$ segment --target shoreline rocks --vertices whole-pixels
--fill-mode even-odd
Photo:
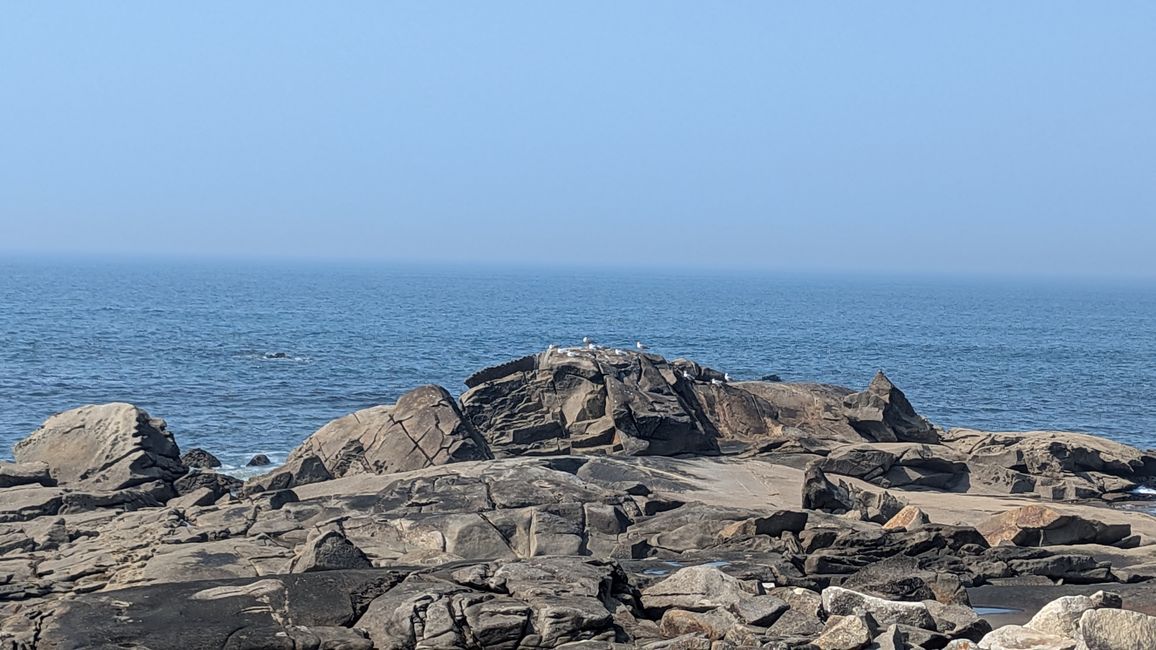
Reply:
[[[864,392],[815,384],[727,381],[725,374],[685,361],[626,351],[555,349],[478,372],[459,401],[441,387],[418,387],[397,401],[338,418],[307,438],[282,465],[245,483],[202,466],[210,454],[181,454],[165,423],[128,404],[92,405],[54,416],[18,446],[18,463],[0,463],[0,649],[92,647],[211,648],[629,648],[1019,648],[1034,640],[1057,647],[1130,648],[1156,634],[1156,517],[1105,505],[1156,475],[1156,459],[1144,452],[1076,433],[1011,434],[939,429],[918,415],[903,393],[880,372]],[[996,627],[970,607],[992,592],[1060,596]]]

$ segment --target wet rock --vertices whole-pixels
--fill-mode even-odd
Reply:
[[[179,450],[163,420],[150,417],[146,412],[130,404],[112,403],[80,407],[50,417],[34,432],[13,447],[14,459],[19,463],[41,462],[47,464],[51,476],[62,486],[72,486],[98,490],[120,490],[155,481],[171,483],[186,473],[187,469],[181,464]]]
[[[992,546],[1004,543],[1034,547],[1050,545],[1065,545],[1091,543],[1110,544],[1120,541],[1132,533],[1129,524],[1111,525],[1060,512],[1047,506],[1029,505],[994,516],[980,523],[977,528]]]
[[[272,463],[266,454],[255,454],[246,464],[247,467],[262,467],[270,465]]]
[[[408,471],[455,462],[487,459],[491,457],[487,445],[473,425],[464,419],[453,397],[443,388],[436,386],[423,386],[401,396],[396,404],[365,409],[330,422],[309,437],[290,454],[285,466],[310,458],[317,458],[333,478],[354,474],[387,474]]]
[[[216,468],[221,466],[220,460],[206,450],[199,448],[193,448],[183,454],[180,458],[181,462],[187,467],[191,468],[206,469]]]
[[[845,414],[852,427],[869,439],[881,442],[905,441],[910,442],[937,443],[939,439],[937,430],[925,419],[917,414],[905,395],[880,371],[874,377],[865,391],[847,396],[844,401]]]

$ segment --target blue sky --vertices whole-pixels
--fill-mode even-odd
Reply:
[[[187,256],[902,272],[958,272],[1156,276],[1156,4],[1149,2],[1076,3],[1056,2],[938,3],[381,3],[4,3],[0,17],[0,252],[132,255],[147,252]]]

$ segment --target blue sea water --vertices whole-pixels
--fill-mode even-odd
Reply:
[[[576,344],[586,335],[608,345],[628,347],[640,339],[668,358],[688,357],[744,380],[776,372],[784,378],[863,387],[877,369],[884,369],[921,412],[939,424],[1000,430],[1051,429],[1089,431],[1142,447],[1156,447],[1156,285],[1129,284],[757,274],[452,268],[351,265],[139,261],[133,262],[0,259],[0,458],[50,414],[86,403],[128,400],[167,420],[182,448],[203,447],[235,466],[260,451],[276,460],[328,420],[370,405],[391,402],[414,385],[436,382],[459,394],[463,379],[479,368],[546,348],[549,343]]]

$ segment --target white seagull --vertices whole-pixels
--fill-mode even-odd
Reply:
[[[636,341],[635,347],[639,350],[641,351],[645,351],[649,349],[649,346],[646,345],[639,341]]]
[[[726,382],[730,382],[731,380],[729,373],[724,373],[724,381]]]
[[[724,382],[716,378],[711,380],[711,384],[714,385],[722,385],[726,382]]]

